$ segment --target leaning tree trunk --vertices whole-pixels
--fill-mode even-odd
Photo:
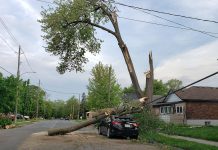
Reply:
[[[134,67],[132,62],[131,57],[129,54],[128,48],[124,42],[121,35],[119,28],[118,22],[117,20],[117,16],[116,12],[112,12],[108,11],[106,6],[103,5],[99,7],[103,10],[103,11],[109,18],[113,26],[115,31],[113,35],[116,37],[118,44],[121,50],[126,63],[131,80],[134,87],[136,91],[138,98],[142,98],[144,96],[139,84]]]

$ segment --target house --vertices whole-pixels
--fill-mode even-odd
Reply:
[[[195,86],[179,91],[173,94],[170,94],[160,101],[160,100],[152,105],[154,113],[160,117],[160,118],[166,122],[170,122],[175,123],[193,125],[218,125],[218,88],[212,87],[205,87]]]

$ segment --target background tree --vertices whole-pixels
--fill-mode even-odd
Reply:
[[[71,117],[69,118],[75,119],[75,118],[79,119],[78,116],[78,115],[80,111],[79,100],[73,96],[72,98],[71,96],[71,98],[67,100],[65,108],[66,111],[65,116],[67,117]]]
[[[182,87],[182,81],[181,81],[177,79],[170,79],[172,80],[168,80],[166,84],[166,85],[169,90],[173,90],[173,91],[178,89]]]
[[[128,86],[130,87],[124,87],[123,89],[123,93],[126,94],[132,93],[136,93],[136,91],[134,87],[133,86],[133,85]]]
[[[120,102],[122,93],[121,90],[120,85],[117,83],[115,75],[114,70],[107,65],[104,65],[100,62],[92,69],[91,74],[92,77],[89,79],[88,90],[88,96],[87,100],[89,108],[92,109],[99,109],[117,106]]]
[[[161,81],[163,80],[159,80],[155,79],[154,82],[154,87],[153,91],[154,95],[162,95],[162,96],[167,94],[168,90],[167,86]]]
[[[39,22],[40,22],[42,26],[42,30],[45,34],[43,37],[47,44],[46,51],[51,53],[56,56],[59,56],[60,62],[57,68],[58,72],[63,74],[66,70],[70,70],[83,71],[83,66],[88,60],[84,54],[88,52],[95,54],[100,51],[100,46],[101,40],[96,38],[96,28],[101,29],[109,33],[115,37],[117,41],[126,63],[130,76],[133,85],[136,90],[138,97],[143,97],[143,93],[140,88],[138,81],[131,58],[128,49],[121,36],[116,13],[116,7],[112,1],[94,0],[56,0],[56,6],[45,9],[41,12],[42,18]],[[111,22],[113,30],[103,25],[108,22]]]

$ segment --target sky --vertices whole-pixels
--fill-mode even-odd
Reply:
[[[159,79],[166,83],[170,79],[175,78],[183,81],[183,86],[201,78],[218,71],[218,24],[216,23],[199,21],[155,13],[149,12],[153,14],[191,28],[208,32],[213,32],[213,37],[197,32],[189,30],[185,30],[160,26],[118,18],[119,23],[122,36],[129,50],[141,88],[144,89],[145,83],[145,79],[144,72],[148,71],[148,57],[149,51],[153,51],[154,73],[155,79]],[[97,36],[104,41],[101,48],[101,52],[95,56],[87,54],[89,61],[86,65],[83,73],[69,72],[61,75],[56,71],[56,67],[59,61],[57,57],[47,53],[43,47],[45,44],[41,36],[43,33],[41,30],[40,24],[37,20],[41,18],[40,12],[42,11],[42,6],[46,8],[50,4],[34,0],[0,0],[0,17],[1,17],[24,51],[29,63],[25,60],[25,56],[21,54],[21,78],[24,80],[30,79],[32,84],[37,85],[40,79],[41,86],[47,93],[48,98],[52,100],[62,99],[67,100],[72,96],[79,97],[83,92],[87,93],[88,80],[91,76],[90,73],[92,68],[100,61],[104,64],[110,64],[115,71],[118,83],[123,87],[131,85],[131,81],[122,54],[114,37],[103,31],[97,30]],[[200,18],[218,21],[218,0],[212,0],[208,1],[204,0],[189,0],[172,1],[174,0],[137,0],[133,2],[132,0],[116,0],[119,2],[144,8]],[[17,68],[17,54],[13,51],[18,51],[18,46],[10,37],[0,23],[0,66],[6,68],[10,73],[16,74]],[[133,9],[121,6],[117,6],[118,10],[118,16],[133,19],[153,22],[173,26],[179,26],[179,25]],[[197,84],[200,86],[211,86],[218,87],[218,75]],[[10,74],[0,69],[4,76],[9,76]],[[37,73],[25,73],[33,71]],[[44,1],[52,2],[52,0],[46,0]],[[110,28],[110,24],[105,25]]]

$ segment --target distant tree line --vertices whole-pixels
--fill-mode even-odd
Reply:
[[[17,112],[22,115],[30,116],[30,118],[35,118],[37,113],[37,100],[38,102],[38,116],[41,117],[48,119],[53,118],[62,118],[66,117],[71,118],[77,118],[81,116],[85,117],[86,107],[86,97],[84,92],[82,95],[81,103],[77,98],[73,97],[72,97],[66,101],[62,100],[57,100],[53,101],[49,100],[46,100],[46,92],[41,88],[35,85],[31,85],[29,80],[25,81],[21,79],[22,80],[18,80],[16,77],[12,76],[4,77],[1,72],[0,75],[0,113],[9,114],[9,113],[14,114],[15,112],[15,105],[16,99],[17,93],[16,95],[17,90],[19,90],[18,99],[18,110]]]
[[[15,112],[15,105],[17,94],[16,95],[17,90],[19,90],[18,99],[18,113],[32,117],[36,116],[37,105],[37,101],[38,101],[39,111],[39,116],[41,116],[44,114],[45,98],[45,93],[42,89],[37,86],[33,85],[30,84],[30,80],[25,81],[21,80],[18,80],[16,77],[12,76],[4,77],[0,72],[0,113],[4,113],[6,114]]]

